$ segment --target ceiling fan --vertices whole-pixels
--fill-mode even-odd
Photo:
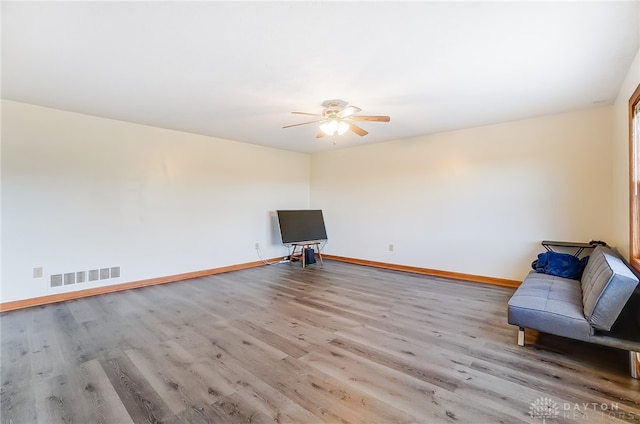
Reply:
[[[320,117],[320,119],[302,123],[285,126],[282,128],[287,128],[315,123],[319,123],[319,131],[316,138],[320,138],[326,135],[341,135],[350,130],[360,136],[366,136],[368,132],[354,123],[357,121],[382,122],[390,122],[390,116],[373,116],[355,115],[362,110],[354,105],[348,105],[344,100],[328,100],[322,103],[323,109],[322,114],[318,114],[303,112],[292,112],[293,114],[308,115]]]

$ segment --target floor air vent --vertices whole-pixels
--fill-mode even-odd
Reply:
[[[50,280],[51,287],[55,287],[62,286],[63,281],[63,277],[62,274],[57,274],[55,275],[51,275]]]
[[[100,269],[100,280],[109,279],[110,277],[110,269],[108,268],[102,268],[104,269]]]
[[[111,267],[111,278],[119,278],[120,276],[120,267]]]
[[[97,281],[99,278],[99,270],[95,269],[97,270],[89,270],[89,281]]]
[[[121,274],[121,269],[118,265],[117,267],[113,267],[89,270],[87,271],[80,271],[61,274],[50,275],[50,287],[59,287],[65,285],[70,285],[96,281],[109,279],[120,278]]]

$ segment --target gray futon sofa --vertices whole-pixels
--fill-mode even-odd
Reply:
[[[592,252],[580,280],[576,280],[540,273],[533,271],[527,276],[508,302],[508,322],[519,327],[518,344],[524,347],[524,332],[526,328],[578,340],[615,347],[629,351],[631,374],[632,378],[639,378],[640,371],[640,303],[636,300],[640,295],[637,291],[638,279],[614,249],[598,245]]]

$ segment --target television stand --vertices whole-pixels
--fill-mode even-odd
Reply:
[[[298,258],[302,264],[302,268],[306,268],[305,257],[305,253],[304,255],[305,248],[310,248],[315,251],[317,249],[318,254],[321,264],[323,264],[322,256],[320,250],[320,242],[315,242],[311,243],[295,243],[292,245],[293,249],[289,260],[293,261],[294,258]],[[296,249],[299,248],[301,253],[296,254]]]

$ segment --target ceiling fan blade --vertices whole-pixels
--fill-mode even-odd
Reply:
[[[349,118],[355,121],[365,121],[384,122],[389,122],[391,117],[387,116],[352,116]]]
[[[357,134],[361,136],[364,136],[368,134],[369,133],[365,130],[352,123],[351,125],[350,123],[350,130]]]
[[[316,138],[321,138],[325,137],[325,133],[321,131],[316,135]]]
[[[353,115],[361,111],[361,109],[357,107],[353,106],[349,106],[345,108],[339,113],[339,117],[343,118],[352,116]]]
[[[305,123],[294,124],[286,126],[281,127],[283,128],[288,128],[298,126],[315,123],[321,122],[323,120],[315,120],[317,121],[303,122]]]
[[[324,115],[312,113],[300,112],[290,112],[293,114],[309,115],[314,116],[322,116]]]

